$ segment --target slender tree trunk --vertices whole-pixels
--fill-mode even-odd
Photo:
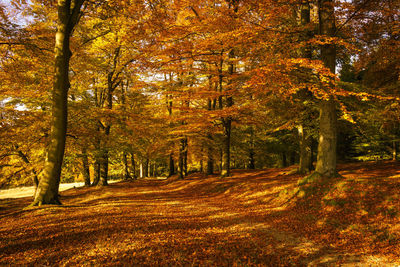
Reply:
[[[336,104],[332,96],[327,100],[322,100],[320,104],[320,122],[318,151],[316,168],[316,172],[324,176],[333,177],[338,175],[336,168],[337,146],[337,123]],[[319,0],[318,2],[320,23],[320,34],[328,36],[334,36],[336,30],[335,25],[334,0]],[[321,58],[327,68],[329,68],[332,73],[335,73],[336,61],[336,49],[334,44],[321,45]]]
[[[127,180],[131,179],[131,177],[129,173],[129,169],[128,162],[127,153],[125,152],[123,152],[123,161],[122,159],[124,167],[123,176],[124,179]]]
[[[255,169],[255,157],[254,159],[255,154],[253,149],[251,148],[250,148],[249,153],[248,157],[249,156],[247,168],[250,169]]]
[[[183,179],[185,177],[184,166],[184,162],[185,146],[185,142],[183,137],[180,141],[179,151],[178,168],[179,179]]]
[[[58,0],[57,6],[58,10],[57,31],[55,41],[55,66],[54,83],[52,93],[52,117],[50,135],[50,142],[47,150],[47,154],[44,167],[39,177],[39,184],[32,205],[53,204],[61,204],[59,197],[59,189],[61,170],[63,161],[66,138],[67,122],[67,101],[68,91],[70,87],[69,76],[69,61],[72,54],[70,50],[70,37],[73,29],[79,19],[80,13],[80,8],[85,0]]]
[[[208,175],[212,175],[214,172],[214,167],[213,150],[211,145],[210,143],[207,147],[207,170],[206,174]],[[211,139],[211,135],[209,135],[210,140]]]
[[[208,133],[207,136],[207,140],[208,138],[209,142],[207,145],[207,166],[206,175],[212,175],[214,172],[214,167],[213,148],[212,146],[213,142],[213,137],[211,133]],[[215,105],[214,107],[212,103],[213,101],[210,99],[208,99],[207,108],[208,111],[215,109]],[[209,85],[211,91],[213,87],[213,86],[211,78],[213,77],[211,75],[209,78]]]
[[[144,169],[142,160],[140,160],[140,163],[139,168],[140,166],[139,174],[140,178],[144,178]]]
[[[250,169],[255,169],[255,160],[254,155],[255,157],[254,146],[255,146],[254,141],[254,129],[251,125],[250,132],[250,145],[248,153],[248,161],[247,168]]]
[[[301,174],[305,174],[310,172],[312,169],[312,137],[306,132],[306,128],[301,125],[298,128],[299,137],[300,141],[300,159],[298,172]]]
[[[184,176],[186,177],[188,174],[188,164],[187,160],[188,156],[188,140],[186,136],[184,139],[184,143],[183,160],[183,168]]]
[[[108,157],[108,150],[106,149],[103,150],[100,163],[100,180],[98,185],[103,186],[107,186],[108,184],[108,170],[109,166]]]
[[[145,177],[149,177],[149,158],[147,155],[145,162],[145,164],[143,168],[143,176]]]
[[[172,151],[169,155],[169,160],[168,164],[169,172],[168,176],[170,177],[174,175],[175,173],[175,167],[174,162],[173,155]]]
[[[232,119],[229,117],[225,117],[227,118],[223,118],[224,133],[223,148],[222,168],[221,173],[221,177],[226,177],[231,175],[230,166],[231,152],[230,154],[231,139],[231,135]],[[234,74],[235,70],[235,66],[233,62],[231,62],[230,64],[229,62],[228,72],[231,77]],[[226,101],[226,105],[228,108],[233,106],[233,97],[231,96],[227,96]],[[232,59],[235,57],[233,48],[229,53],[229,58]]]
[[[136,180],[137,179],[136,170],[136,166],[135,157],[133,153],[131,153],[131,157],[132,173],[133,180],[134,179]]]
[[[231,120],[227,118],[224,124],[224,133],[223,148],[223,152],[221,170],[221,177],[226,177],[231,175],[230,170],[230,162],[231,158],[230,154],[231,136]]]
[[[90,186],[90,175],[89,162],[87,152],[87,150],[85,146],[82,149],[82,172],[84,179],[85,186]]]

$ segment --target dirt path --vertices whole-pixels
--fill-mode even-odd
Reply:
[[[196,178],[184,181],[140,181],[131,183],[123,182],[111,185],[107,188],[78,188],[65,191],[62,195],[63,207],[52,206],[15,212],[5,207],[5,201],[0,202],[0,210],[3,203],[3,211],[0,217],[0,265],[59,265],[64,266],[87,265],[135,265],[148,266],[163,265],[227,266],[242,265],[285,266],[330,266],[339,263],[350,266],[366,263],[373,263],[373,259],[359,255],[353,255],[338,251],[326,244],[317,243],[295,232],[286,231],[284,227],[280,227],[286,214],[285,208],[270,202],[279,188],[294,184],[298,177],[292,176],[286,180],[274,178],[254,179],[252,186],[249,177],[227,179],[223,182],[217,178],[200,179]],[[14,206],[21,207],[28,203],[28,199],[20,199],[13,202]],[[265,187],[265,190],[256,192],[241,189],[248,187]],[[375,261],[379,265],[386,262],[382,257]]]

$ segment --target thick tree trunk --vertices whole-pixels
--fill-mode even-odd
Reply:
[[[320,105],[320,129],[318,149],[316,171],[321,175],[329,177],[333,177],[337,175],[336,166],[336,155],[337,135],[336,110],[336,106],[335,102],[331,99],[330,101],[323,101]]]
[[[318,151],[316,168],[316,172],[324,176],[330,177],[337,176],[336,164],[337,138],[337,122],[336,105],[332,96],[329,100],[322,100],[320,104],[320,122]],[[318,2],[320,23],[320,34],[327,36],[335,36],[335,25],[334,0],[319,0]],[[329,68],[332,73],[335,73],[336,61],[336,49],[334,44],[321,45],[321,58],[327,68]]]
[[[85,186],[90,186],[90,175],[89,162],[88,158],[87,151],[86,147],[83,147],[82,150],[82,172],[84,179]]]
[[[55,68],[54,83],[52,93],[52,117],[50,135],[49,139],[50,143],[47,149],[47,154],[44,167],[39,177],[39,184],[32,205],[53,204],[61,204],[59,197],[59,187],[62,163],[63,161],[66,138],[67,122],[67,101],[68,91],[70,87],[69,76],[69,61],[72,54],[69,47],[70,41],[70,36],[74,27],[78,21],[80,13],[80,8],[85,0],[58,0],[58,10],[57,31],[55,41]]]

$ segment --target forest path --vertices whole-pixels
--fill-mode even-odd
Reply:
[[[296,214],[296,209],[283,203],[279,196],[283,190],[288,190],[294,187],[300,176],[288,174],[291,169],[272,169],[252,172],[237,171],[233,177],[222,180],[216,176],[206,178],[194,175],[185,180],[120,182],[105,188],[75,188],[62,193],[63,206],[48,206],[20,211],[20,208],[29,203],[29,199],[0,200],[0,265],[149,265],[190,265],[201,266],[214,265],[223,266],[242,265],[285,266],[326,266],[339,265],[348,266],[383,265],[390,266],[390,259],[370,254],[354,253],[340,249],[333,244],[314,239],[300,228],[314,227],[308,213]],[[322,231],[319,236],[327,234]]]

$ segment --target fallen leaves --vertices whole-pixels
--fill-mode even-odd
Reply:
[[[290,168],[252,171],[235,171],[233,177],[222,179],[212,176],[207,178],[194,174],[184,181],[176,180],[123,182],[110,185],[107,189],[89,188],[75,188],[62,193],[63,207],[48,206],[16,212],[17,208],[29,204],[29,199],[1,200],[0,220],[0,265],[166,265],[187,265],[250,266],[259,265],[274,266],[351,263],[356,261],[367,264],[394,264],[400,255],[398,230],[400,223],[398,214],[400,181],[396,178],[387,178],[400,171],[400,166],[388,163],[383,166],[365,163],[341,166],[344,179],[318,186],[311,197],[291,198],[291,192],[298,188],[297,181],[301,176],[290,173]]]

